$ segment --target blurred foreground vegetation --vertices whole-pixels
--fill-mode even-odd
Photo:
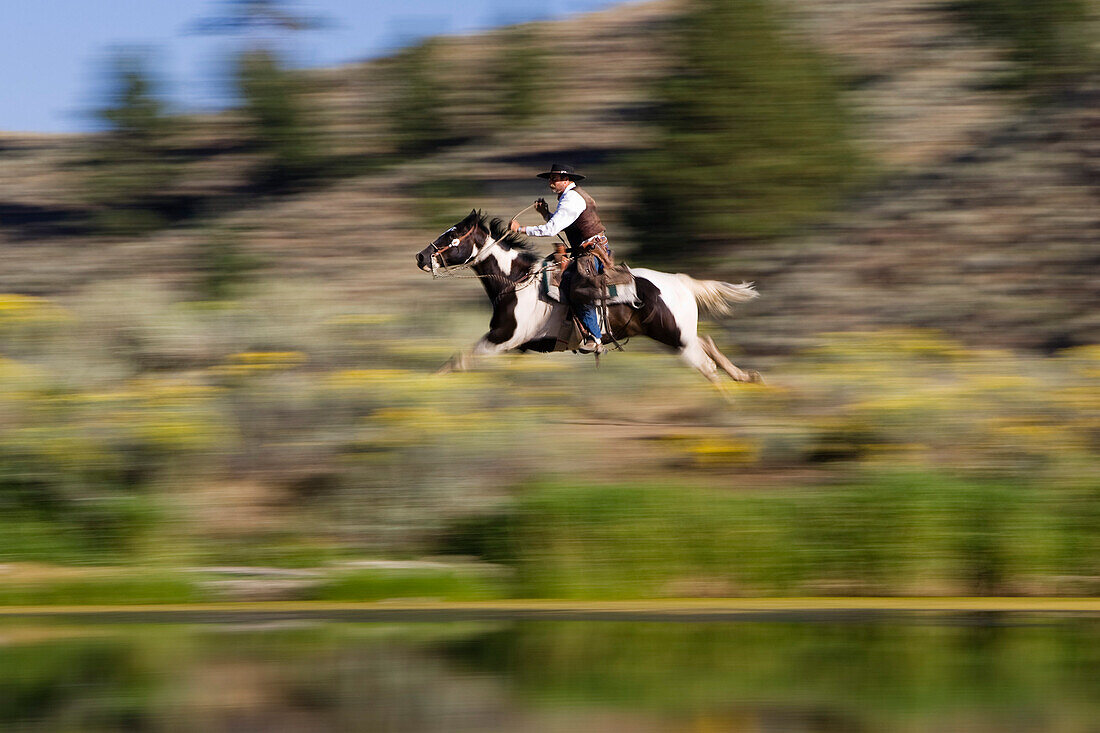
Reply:
[[[734,387],[732,405],[674,358],[635,342],[627,354],[607,356],[602,370],[573,355],[505,357],[470,373],[437,378],[429,372],[449,355],[455,329],[476,331],[476,321],[355,310],[321,292],[259,284],[237,301],[178,300],[131,284],[123,310],[109,288],[63,304],[14,294],[0,297],[0,327],[9,353],[0,362],[0,525],[0,558],[5,562],[114,566],[107,586],[132,572],[226,565],[316,568],[319,574],[287,587],[286,596],[350,600],[389,597],[619,597],[794,593],[920,594],[1095,593],[1100,585],[1100,484],[1096,482],[1100,413],[1100,350],[1083,346],[1052,358],[968,349],[933,332],[908,330],[823,335],[815,348],[770,364],[771,385]],[[8,603],[99,597],[95,578],[61,578],[69,591],[49,591],[56,579],[31,572],[0,594]],[[198,570],[187,587],[117,586],[119,598],[214,598],[219,588]],[[465,556],[475,567],[355,565],[362,558],[414,558],[441,554]]]

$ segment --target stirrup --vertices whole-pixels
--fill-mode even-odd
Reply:
[[[601,343],[593,339],[587,339],[579,345],[577,350],[581,353],[587,354],[592,353],[599,354],[605,351]],[[590,347],[589,344],[593,344]]]

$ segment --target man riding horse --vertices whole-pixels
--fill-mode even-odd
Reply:
[[[575,184],[586,177],[575,172],[571,166],[554,163],[547,172],[539,173],[538,177],[547,179],[551,190],[558,196],[558,204],[552,217],[546,202],[541,198],[535,201],[535,210],[542,215],[547,224],[539,226],[521,226],[513,219],[509,225],[510,231],[523,233],[530,236],[554,236],[563,231],[570,243],[569,261],[562,277],[561,290],[582,328],[583,338],[578,350],[584,353],[600,352],[602,335],[596,308],[589,285],[612,261],[604,229],[591,196]],[[557,244],[555,259],[561,266],[566,259],[564,245]]]
[[[434,275],[470,269],[483,285],[493,309],[488,332],[468,349],[453,356],[440,372],[468,370],[474,358],[508,351],[541,352],[562,351],[563,320],[570,320],[569,307],[540,288],[541,258],[525,246],[524,237],[507,231],[520,228],[513,221],[510,227],[475,210],[433,240],[415,255],[417,268]],[[675,274],[642,268],[631,268],[636,291],[632,301],[612,303],[607,308],[606,335],[621,339],[642,334],[677,351],[683,360],[716,384],[720,383],[718,368],[738,382],[761,381],[758,374],[737,368],[718,349],[710,337],[697,333],[700,313],[727,314],[733,304],[755,299],[757,294],[751,283],[736,284],[711,280],[697,280],[685,274]],[[606,297],[602,277],[597,277],[598,292],[592,298]],[[580,288],[591,293],[597,290],[589,282]],[[559,173],[574,174],[555,165]]]

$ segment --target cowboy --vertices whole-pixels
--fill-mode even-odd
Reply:
[[[593,254],[599,247],[609,257],[605,232],[592,197],[575,183],[586,177],[575,172],[571,166],[554,163],[547,172],[536,174],[548,181],[550,189],[559,197],[554,215],[550,215],[547,203],[541,198],[536,200],[535,207],[547,223],[540,226],[521,226],[514,220],[510,221],[509,230],[532,236],[554,236],[563,230],[570,244],[572,260],[563,274],[562,293],[571,293],[571,282],[578,279],[578,264],[587,271],[602,272],[604,268],[601,258]],[[595,304],[570,295],[569,299],[572,309],[582,325],[583,339],[578,350],[584,353],[600,352],[602,336]],[[564,248],[559,245],[559,256]],[[590,258],[581,263],[581,258]]]

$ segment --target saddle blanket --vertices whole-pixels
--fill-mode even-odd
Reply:
[[[607,284],[607,304],[617,304],[624,303],[633,306],[639,305],[635,280],[626,264],[619,264],[613,269],[618,270],[611,279],[615,281]],[[552,257],[547,257],[544,261],[540,279],[540,291],[541,295],[555,302],[562,302],[560,290],[561,273],[554,265]]]

